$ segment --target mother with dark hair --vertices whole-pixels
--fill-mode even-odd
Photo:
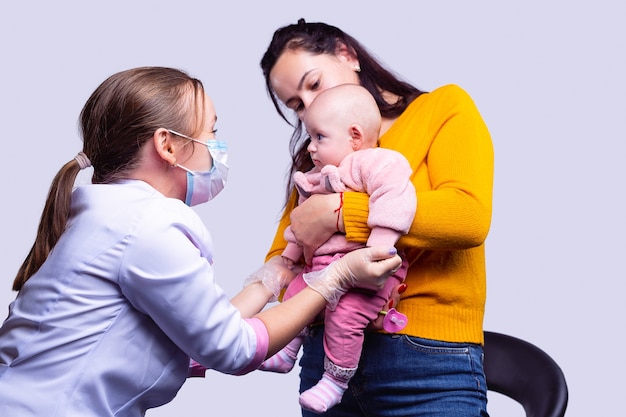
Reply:
[[[399,334],[389,334],[380,330],[367,333],[358,370],[339,404],[323,415],[332,416],[486,416],[486,384],[482,361],[483,323],[486,289],[485,243],[492,216],[493,150],[490,134],[471,97],[460,86],[448,85],[426,92],[401,79],[383,65],[355,39],[338,28],[324,23],[310,23],[300,19],[298,23],[278,28],[260,62],[268,92],[279,115],[294,127],[290,145],[292,160],[291,172],[308,170],[313,166],[306,150],[309,138],[303,130],[301,120],[311,102],[321,91],[343,83],[361,83],[375,98],[383,117],[379,145],[402,153],[409,161],[413,170],[412,180],[417,196],[417,210],[411,229],[397,244],[407,255],[410,264],[405,286],[399,287],[400,299],[393,307],[408,316],[408,324]],[[308,264],[314,251],[337,230],[337,209],[340,205],[340,194],[316,195],[297,206],[293,183],[288,181],[285,210],[267,258],[279,255],[285,246],[283,231],[289,225],[304,250],[304,263]],[[368,235],[368,197],[366,193],[345,192],[338,229],[348,240],[366,242]],[[301,361],[301,393],[314,385],[324,371],[323,327],[315,324],[310,326]],[[303,416],[315,415],[303,409]]]

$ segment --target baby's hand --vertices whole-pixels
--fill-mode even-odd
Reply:
[[[291,259],[287,257],[283,256],[281,256],[282,259],[285,266],[290,269],[293,269],[294,263],[295,262]]]

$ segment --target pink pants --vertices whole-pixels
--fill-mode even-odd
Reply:
[[[324,347],[326,356],[336,365],[350,369],[357,367],[361,355],[365,329],[378,315],[389,299],[394,288],[404,281],[407,269],[407,263],[404,259],[402,267],[386,281],[384,286],[376,292],[371,290],[356,288],[352,289],[342,296],[334,311],[327,308],[324,313]],[[304,273],[323,269],[334,260],[341,258],[345,254],[338,254],[333,256],[329,255],[317,256],[312,259],[312,266],[304,268],[302,273],[298,274],[289,285],[284,295],[285,301],[307,286],[303,278]]]

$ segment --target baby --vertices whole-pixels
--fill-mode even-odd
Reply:
[[[307,172],[296,172],[293,177],[301,202],[313,194],[340,193],[341,204],[337,209],[337,232],[315,251],[311,263],[291,282],[284,295],[286,300],[306,286],[301,275],[321,270],[334,260],[355,249],[367,246],[394,246],[399,238],[408,231],[413,221],[417,204],[415,190],[410,180],[412,169],[404,156],[397,152],[377,146],[381,123],[381,115],[373,97],[362,85],[344,84],[326,90],[319,94],[307,109],[303,121],[310,138],[308,151],[316,167]],[[352,377],[356,372],[361,352],[365,329],[382,311],[394,288],[405,280],[407,262],[387,281],[379,292],[353,290],[345,294],[335,306],[330,305],[324,313],[324,346],[325,350],[324,373],[321,380],[313,387],[301,394],[299,400],[302,408],[321,413],[339,403]],[[368,226],[371,230],[367,243],[349,242],[339,228],[344,192],[366,192],[369,196]],[[282,350],[264,362],[259,369],[276,372],[289,372],[293,367],[306,332],[304,331]],[[289,227],[285,231],[287,245],[281,256],[290,267],[301,260],[302,251]],[[395,311],[389,310],[385,330],[395,332],[406,326],[406,317]]]

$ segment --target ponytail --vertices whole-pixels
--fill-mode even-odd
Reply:
[[[13,290],[19,291],[25,283],[43,264],[65,230],[70,213],[71,195],[75,180],[80,170],[92,165],[86,155],[81,152],[74,159],[65,164],[53,179],[42,213],[35,241],[19,270],[13,282]]]

